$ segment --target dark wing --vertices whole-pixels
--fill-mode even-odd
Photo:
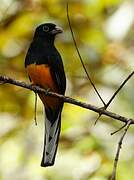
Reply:
[[[65,75],[63,63],[60,55],[57,50],[56,50],[54,54],[52,54],[51,58],[50,56],[49,64],[51,68],[51,73],[54,80],[58,89],[58,91],[59,93],[64,95],[66,87],[66,77]]]

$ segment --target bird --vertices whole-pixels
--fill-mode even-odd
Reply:
[[[25,59],[25,67],[30,80],[33,85],[36,85],[48,91],[50,91],[64,95],[65,94],[66,86],[66,77],[63,63],[62,58],[60,54],[56,48],[54,43],[56,35],[63,32],[62,28],[53,23],[44,23],[37,26],[37,27],[33,36],[33,39],[28,49]],[[63,107],[64,102],[60,99],[55,97],[46,96],[42,93],[38,93],[39,96],[43,104],[45,113],[45,125],[44,142],[43,155],[41,163],[41,167],[45,167],[54,165],[58,144],[61,127],[61,115]]]

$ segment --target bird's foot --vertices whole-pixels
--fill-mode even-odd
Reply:
[[[45,95],[48,95],[49,91],[50,93],[50,88],[45,88]]]

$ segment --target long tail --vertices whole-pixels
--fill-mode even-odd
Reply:
[[[59,137],[61,126],[61,114],[62,108],[57,109],[59,110],[45,109],[46,118],[45,119],[45,136],[44,145],[43,156],[41,164],[42,167],[52,166],[54,163],[57,150],[58,145]]]

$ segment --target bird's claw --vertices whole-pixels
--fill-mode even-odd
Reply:
[[[45,95],[48,95],[49,91],[50,93],[50,88],[46,88],[45,91]]]

